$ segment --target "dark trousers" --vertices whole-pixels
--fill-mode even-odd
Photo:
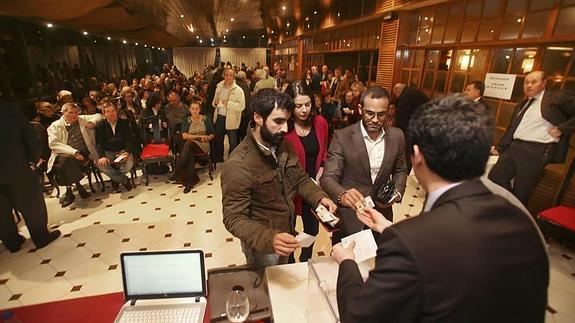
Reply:
[[[180,155],[177,161],[175,168],[175,175],[177,180],[182,184],[186,186],[188,185],[193,186],[199,182],[199,179],[195,167],[195,154],[203,154],[203,151],[195,142],[186,140],[180,152]]]
[[[312,209],[310,205],[302,201],[302,212],[301,216],[304,230],[304,232],[310,235],[317,236],[319,232],[319,222],[311,212]],[[302,247],[299,259],[299,262],[307,262],[312,256],[314,243],[308,247]],[[295,258],[293,252],[289,257],[288,263],[295,263]],[[294,217],[293,225],[295,228],[295,222],[296,218]]]
[[[47,240],[49,232],[47,228],[47,211],[41,186],[34,171],[30,170],[16,181],[8,183],[0,183],[0,239],[7,247],[14,248],[19,246],[20,237],[18,232],[18,228],[13,215],[13,210],[20,212],[30,233],[31,238],[36,245],[41,244]]]
[[[85,159],[84,162],[79,161],[72,155],[58,155],[55,160],[52,171],[56,171],[56,180],[59,185],[66,186],[70,186],[75,183],[79,182],[84,176],[83,168],[88,160],[88,154],[83,154]]]
[[[526,206],[532,193],[538,183],[549,160],[552,148],[554,144],[547,144],[517,140],[513,140],[509,147],[501,153],[498,160],[489,173],[489,179],[510,191]]]
[[[228,138],[229,148],[228,155],[234,150],[237,145],[237,130],[226,130],[225,125],[226,117],[218,114],[216,121],[215,127],[214,150],[214,160],[217,162],[223,162],[224,148],[224,138],[227,134]]]

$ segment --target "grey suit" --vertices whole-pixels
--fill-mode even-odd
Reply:
[[[348,127],[335,131],[328,153],[328,157],[324,167],[324,171],[321,181],[321,186],[334,202],[344,190],[354,188],[361,192],[365,197],[372,194],[373,183],[371,177],[369,158],[361,129],[362,123],[360,121]],[[385,144],[384,157],[375,182],[392,177],[396,188],[403,196],[407,177],[404,148],[405,144],[402,131],[397,128],[385,128],[384,142]],[[343,237],[362,230],[363,224],[357,218],[353,209],[341,207],[338,210],[338,215],[342,220],[342,230],[333,236],[334,242]],[[391,208],[380,210],[390,221],[393,216]]]

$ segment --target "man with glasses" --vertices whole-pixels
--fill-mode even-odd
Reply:
[[[389,93],[381,87],[371,87],[361,95],[359,110],[362,116],[361,121],[342,129],[335,131],[328,153],[328,158],[325,164],[321,185],[324,190],[333,200],[337,200],[340,205],[338,216],[342,219],[342,229],[331,236],[334,243],[346,236],[362,230],[364,225],[358,220],[355,214],[358,203],[365,204],[365,197],[373,195],[374,187],[376,183],[378,187],[393,178],[395,189],[401,194],[389,203],[384,205],[376,202],[376,207],[388,220],[393,221],[392,204],[400,201],[405,189],[407,175],[405,161],[405,143],[402,131],[396,128],[388,128],[384,127],[389,105]]]

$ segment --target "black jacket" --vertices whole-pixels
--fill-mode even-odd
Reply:
[[[337,287],[338,304],[342,323],[359,322],[427,322],[506,323],[511,322],[544,323],[549,279],[549,264],[543,240],[529,216],[503,198],[493,194],[477,179],[452,188],[439,197],[430,211],[387,228],[381,235],[378,248],[375,267],[364,284],[355,261],[344,260],[340,266]]]
[[[405,134],[409,124],[409,122],[411,117],[417,109],[430,100],[422,91],[412,87],[406,87],[401,94],[397,99],[396,104],[396,127],[400,128]]]
[[[29,167],[29,162],[35,163],[39,160],[41,151],[41,146],[37,138],[35,131],[26,118],[20,108],[6,104],[0,104],[0,151],[2,155],[0,159],[0,184],[5,184],[20,180],[25,175],[31,171]]]
[[[104,119],[98,122],[96,126],[96,147],[99,157],[103,157],[105,151],[114,153],[122,151],[134,152],[134,137],[128,120],[118,118],[115,129],[115,134],[112,130],[112,128],[108,120]]]

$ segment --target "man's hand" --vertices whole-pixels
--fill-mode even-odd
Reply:
[[[105,157],[102,157],[98,159],[97,164],[100,167],[105,167],[109,165],[110,164],[110,160],[109,159]]]
[[[289,233],[282,232],[275,235],[273,239],[273,249],[276,254],[280,256],[288,256],[295,251],[295,249],[299,248],[300,246],[299,242]]]
[[[78,152],[77,151],[74,155],[74,158],[79,161],[84,161],[84,156]]]
[[[341,204],[345,206],[354,209],[356,209],[356,203],[360,202],[365,205],[365,198],[357,189],[353,188],[350,189],[348,189],[346,193],[341,197]]]
[[[560,138],[562,134],[561,130],[557,127],[553,127],[548,130],[549,135],[553,137],[554,138]]]
[[[327,208],[330,213],[335,214],[335,213],[337,210],[337,206],[331,199],[327,198],[323,198],[320,200],[320,204]]]
[[[332,256],[338,264],[340,264],[345,260],[349,259],[355,261],[355,255],[353,251],[355,246],[355,241],[351,241],[351,242],[347,249],[343,247],[341,242],[333,246],[332,252]]]
[[[365,208],[362,213],[358,211],[356,214],[358,219],[367,226],[371,229],[381,234],[385,229],[393,224],[393,223],[385,218],[381,213],[374,209],[370,208]]]

